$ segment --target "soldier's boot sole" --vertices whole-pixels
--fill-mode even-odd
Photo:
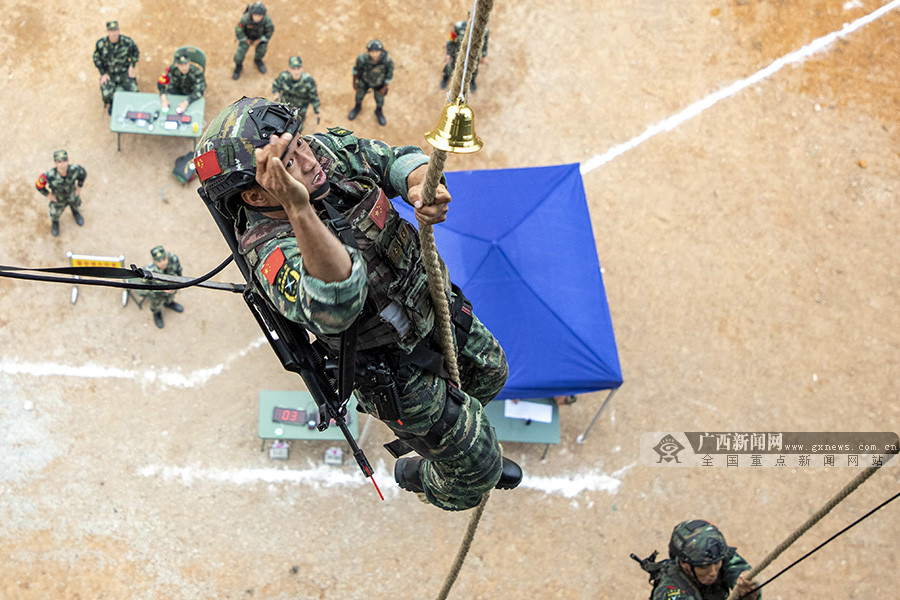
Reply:
[[[160,329],[164,328],[164,322],[163,318],[162,313],[157,311],[158,312],[153,312],[153,316],[155,325]]]
[[[360,104],[356,104],[350,111],[348,114],[348,120],[354,120],[358,115],[361,109],[361,105]]]
[[[404,457],[397,460],[394,469],[394,477],[400,488],[415,493],[424,493],[421,470],[424,459],[420,457]],[[495,486],[495,489],[504,490],[510,490],[516,488],[521,482],[523,478],[523,472],[520,466],[510,459],[503,457],[502,462],[502,470],[500,478]]]

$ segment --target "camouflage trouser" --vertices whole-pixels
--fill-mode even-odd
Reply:
[[[175,294],[162,291],[145,291],[144,294],[146,296],[151,312],[160,312],[164,306],[175,301]]]
[[[250,47],[249,41],[239,41],[238,48],[234,56],[234,62],[237,64],[242,64]],[[255,45],[254,61],[261,61],[264,57],[267,51],[267,42],[260,42]]]
[[[371,88],[367,83],[360,79],[358,82],[358,88],[355,95],[355,104],[359,105],[367,93],[369,89],[373,90],[375,102],[377,108],[383,108],[385,95],[379,92],[382,86],[375,88]]]
[[[423,484],[426,498],[431,504],[446,510],[465,510],[477,506],[484,494],[496,485],[502,470],[502,456],[496,435],[487,418],[483,408],[502,388],[508,376],[508,367],[503,349],[490,332],[478,319],[474,318],[470,335],[458,358],[461,382],[461,392],[458,399],[461,404],[459,417],[435,445],[429,446],[422,438],[440,418],[446,403],[458,401],[448,396],[447,381],[418,367],[407,367],[410,376],[400,392],[400,421],[386,421],[387,425],[426,459],[423,466]],[[366,412],[377,414],[367,397],[359,400]]]
[[[444,65],[443,74],[443,78],[449,79],[452,78],[452,75],[455,64],[455,57],[451,57],[451,60]],[[478,72],[478,66],[476,65],[470,81],[471,84],[476,80]],[[469,66],[471,67],[471,63]]]
[[[81,207],[82,201],[80,196],[73,196],[75,195],[61,201],[51,201],[48,203],[49,209],[49,215],[52,222],[58,221],[60,217],[67,207],[71,207],[73,214]]]
[[[100,85],[101,94],[104,105],[112,104],[114,93],[118,90],[133,92],[138,92],[138,87],[136,78],[127,77],[127,72],[119,75],[111,75],[109,80],[104,84]]]

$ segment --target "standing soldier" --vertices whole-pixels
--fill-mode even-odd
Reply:
[[[128,36],[120,35],[118,21],[107,21],[107,36],[97,40],[93,56],[93,61],[100,74],[100,89],[105,109],[111,114],[113,96],[116,90],[121,89],[125,91],[137,92],[138,88],[135,76],[135,66],[139,59],[140,54],[136,43]]]
[[[53,153],[54,168],[40,175],[36,182],[36,187],[39,192],[49,198],[49,213],[51,221],[51,233],[55,238],[59,233],[59,218],[66,208],[70,206],[74,218],[78,226],[82,226],[85,222],[79,210],[82,203],[81,192],[86,176],[86,171],[82,166],[75,164],[69,164],[66,150],[58,150]]]
[[[155,324],[159,329],[164,327],[162,312],[163,307],[171,309],[178,313],[182,313],[184,309],[182,305],[174,301],[176,290],[163,290],[157,291],[147,290],[145,294],[148,300]],[[156,273],[178,276],[182,276],[182,268],[178,256],[165,250],[163,246],[159,245],[150,250],[153,264],[146,266],[145,269]]]
[[[204,94],[206,87],[205,77],[199,66],[191,63],[189,57],[184,53],[178,53],[175,57],[174,64],[168,67],[166,72],[158,78],[158,89],[161,96],[161,107],[163,112],[167,112],[169,108],[168,94],[176,94],[188,96],[186,100],[182,101],[176,108],[176,113],[181,114],[186,110],[189,103],[200,99]]]
[[[273,97],[275,101],[283,103],[298,109],[297,113],[300,120],[300,128],[298,133],[302,132],[308,105],[311,104],[316,115],[316,125],[320,124],[320,102],[315,81],[310,75],[303,70],[301,56],[292,56],[289,60],[289,70],[281,72],[273,83]]]
[[[272,20],[266,13],[266,8],[262,2],[255,2],[246,8],[238,23],[235,27],[235,33],[238,43],[238,48],[234,56],[235,67],[232,77],[235,81],[239,78],[242,71],[244,58],[250,46],[255,46],[254,62],[260,73],[266,73],[267,69],[263,60],[267,50],[267,45],[274,32],[274,25]]]
[[[385,96],[388,92],[389,86],[393,76],[394,62],[388,54],[380,40],[372,39],[366,46],[367,52],[359,55],[352,70],[353,78],[353,87],[356,91],[355,98],[355,105],[348,114],[348,119],[353,121],[361,110],[361,103],[370,88],[372,88],[376,105],[375,114],[380,125],[386,125],[386,120],[382,112]]]
[[[441,84],[441,89],[446,89],[453,72],[456,58],[460,50],[462,40],[464,36],[467,24],[466,20],[455,22],[446,45],[446,51],[445,64]],[[488,50],[489,29],[486,28],[479,64],[485,62]],[[477,88],[476,83],[476,79],[478,72],[478,64],[476,64],[470,81],[470,90],[475,91]]]

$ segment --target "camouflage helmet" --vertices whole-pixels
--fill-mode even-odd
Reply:
[[[367,51],[380,50],[384,50],[384,45],[379,39],[373,39],[368,42],[366,47]]]
[[[679,523],[674,529],[670,538],[669,549],[670,558],[682,561],[694,567],[700,567],[710,565],[722,561],[727,552],[728,547],[722,534],[715,526],[704,520],[692,520]]]
[[[255,186],[256,163],[255,149],[265,146],[273,136],[288,132],[295,134],[299,128],[300,121],[291,107],[259,97],[253,98],[244,97],[223,110],[209,125],[195,151],[194,164],[203,189],[209,199],[222,214],[237,219],[237,209],[240,205],[240,193]]]

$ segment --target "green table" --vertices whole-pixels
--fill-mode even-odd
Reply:
[[[345,439],[339,427],[332,425],[322,433],[314,427],[310,429],[306,423],[310,418],[315,419],[318,414],[318,409],[310,393],[306,391],[260,391],[259,400],[258,436],[264,440],[308,440],[317,441],[321,440],[336,441]],[[359,437],[359,413],[356,409],[356,397],[352,396],[347,408],[348,429],[355,440]],[[273,421],[276,407],[290,411],[305,411],[306,419],[299,418],[297,425]],[[285,418],[299,417],[299,415],[289,414]]]
[[[204,131],[205,98],[201,98],[189,104],[184,114],[190,118],[190,123],[179,123],[173,120],[174,128],[167,128],[168,117],[177,118],[175,107],[187,97],[180,95],[167,95],[171,105],[169,113],[161,113],[159,93],[117,91],[114,95],[110,123],[110,130],[117,133],[117,148],[121,151],[121,133],[160,135],[172,137],[183,137],[199,139]],[[134,120],[126,117],[128,112],[147,113],[150,118],[145,120]]]
[[[494,428],[500,441],[520,442],[544,444],[558,444],[560,440],[559,410],[554,398],[541,398],[535,399],[522,400],[519,402],[529,402],[537,404],[550,405],[552,410],[552,420],[549,424],[533,420],[529,421],[522,419],[504,417],[506,400],[495,400],[489,403],[485,410],[491,424]]]

